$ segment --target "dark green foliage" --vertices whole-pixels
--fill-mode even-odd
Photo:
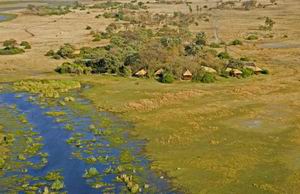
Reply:
[[[226,52],[221,52],[217,55],[219,59],[230,59],[231,58],[229,54]]]
[[[66,62],[56,68],[55,71],[62,74],[66,73],[83,74],[89,74],[91,72],[91,68],[87,67],[83,65],[71,63]]]
[[[23,49],[16,47],[11,48],[7,47],[3,49],[0,49],[0,55],[11,55],[23,53],[25,52]]]
[[[248,36],[247,35],[246,40],[257,40],[258,38],[258,36],[253,34],[252,34]]]
[[[211,43],[209,46],[212,48],[220,48],[220,44],[216,43]]]
[[[74,54],[75,49],[72,45],[67,43],[68,44],[64,44],[64,46],[60,47],[60,48],[57,52],[58,55],[63,58],[72,58],[74,57],[73,52]]]
[[[209,83],[213,83],[215,80],[215,76],[213,74],[206,72],[201,71],[197,71],[193,76],[192,81],[196,82]]]
[[[206,44],[206,34],[204,32],[200,32],[196,34],[195,43],[197,45],[201,46],[205,46]]]
[[[6,40],[3,42],[3,46],[7,48],[13,48],[17,46],[17,41],[14,39],[8,39],[10,40]]]
[[[231,45],[242,45],[242,41],[241,41],[237,39],[233,40],[230,44]]]
[[[242,71],[242,77],[245,78],[252,76],[254,74],[253,70],[246,68],[244,68],[240,71]]]
[[[23,48],[26,49],[31,49],[31,44],[30,46],[29,42],[25,41],[22,41],[20,45],[21,46],[25,47]]]
[[[270,72],[268,71],[270,70],[264,69],[260,72],[263,74],[269,74]]]
[[[171,73],[165,72],[167,73],[163,73],[163,74],[159,79],[160,82],[163,83],[173,83],[174,81],[174,77]]]
[[[30,12],[32,14],[39,15],[39,16],[56,15],[64,15],[70,12],[70,8],[67,6],[42,6],[28,5],[27,8]]]
[[[120,75],[124,77],[130,77],[132,74],[132,72],[130,68],[131,67],[125,66],[124,65],[119,68],[119,73],[118,71],[119,75]]]
[[[45,55],[46,56],[54,56],[55,52],[53,50],[49,50]]]
[[[202,83],[211,83],[215,82],[215,76],[213,74],[209,73],[206,72],[206,74],[205,72],[201,80]]]
[[[186,55],[196,55],[200,49],[198,45],[194,44],[188,44],[190,45],[186,45],[184,50],[185,50]]]

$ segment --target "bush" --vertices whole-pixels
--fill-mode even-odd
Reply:
[[[73,54],[75,50],[74,46],[73,46],[70,44],[64,44],[64,46],[60,47],[60,48],[57,52],[57,54],[63,58],[73,58],[74,56]]]
[[[209,83],[213,83],[215,80],[215,76],[213,74],[206,72],[199,71],[195,74],[194,75],[192,79],[192,81],[196,82]]]
[[[86,29],[87,30],[91,30],[93,28],[90,26],[86,26],[85,30]]]
[[[30,46],[29,42],[25,41],[22,41],[20,45],[21,46],[25,47],[23,48],[26,49],[31,49],[31,44]]]
[[[270,72],[268,71],[270,70],[264,69],[260,72],[263,74],[269,74]]]
[[[216,43],[211,43],[209,46],[212,48],[220,48],[220,44]]]
[[[130,77],[132,74],[131,68],[127,66],[121,66],[119,69],[119,75],[126,77]]]
[[[257,40],[258,38],[258,36],[253,34],[251,35],[250,35],[245,39],[248,40]]]
[[[246,68],[245,68],[241,70],[242,72],[242,77],[245,78],[252,76],[254,74],[253,70]]]
[[[54,56],[55,54],[55,52],[53,50],[49,50],[45,55],[46,56]]]
[[[209,73],[206,72],[206,74],[205,72],[201,80],[202,83],[211,83],[215,82],[215,78],[213,74]]]
[[[8,39],[10,40],[6,40],[3,42],[3,46],[8,48],[12,48],[16,47],[17,43],[18,42],[14,39]]]
[[[224,59],[230,59],[231,58],[229,54],[227,53],[229,52],[220,52],[217,56],[219,57],[217,58]]]
[[[233,40],[230,44],[231,45],[242,45],[242,41],[241,41],[237,39]]]
[[[25,52],[23,49],[15,47],[10,48],[8,47],[7,47],[3,49],[0,49],[0,55],[11,55],[23,53]]]
[[[62,74],[66,73],[83,74],[87,74],[91,73],[91,70],[93,70],[89,67],[84,66],[84,65],[68,63],[69,62],[66,62],[56,68],[55,71]]]
[[[164,73],[159,80],[161,83],[173,83],[174,81],[174,76],[172,74],[168,73]]]

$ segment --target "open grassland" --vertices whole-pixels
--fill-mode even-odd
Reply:
[[[168,85],[145,79],[124,78],[109,76],[63,76],[53,73],[53,69],[63,61],[50,60],[43,55],[50,49],[55,49],[63,43],[71,43],[79,47],[86,45],[96,46],[103,43],[95,43],[85,30],[86,24],[98,29],[104,29],[112,20],[95,18],[100,10],[91,10],[91,14],[86,14],[86,11],[78,11],[62,16],[41,17],[28,15],[23,15],[8,23],[0,23],[0,36],[2,41],[11,38],[30,41],[32,49],[24,54],[15,56],[0,56],[0,81],[5,82],[23,79],[72,79],[93,85],[82,94],[92,101],[99,110],[106,110],[118,113],[135,125],[132,135],[149,141],[144,150],[153,161],[153,169],[166,172],[176,186],[188,193],[300,193],[300,168],[299,164],[300,148],[300,69],[299,48],[293,46],[282,48],[262,48],[258,45],[268,42],[279,44],[283,42],[291,45],[300,43],[299,3],[297,0],[278,1],[278,8],[255,9],[250,11],[232,10],[211,10],[215,18],[191,28],[195,31],[206,31],[210,39],[214,41],[216,27],[220,40],[229,41],[238,37],[243,40],[247,32],[256,32],[258,27],[262,22],[259,17],[268,16],[277,21],[273,31],[274,37],[251,42],[235,47],[229,47],[229,53],[235,56],[247,56],[255,60],[262,66],[270,69],[271,75],[261,75],[242,80],[234,78],[226,79],[221,78],[214,84],[199,84],[181,81]],[[185,5],[150,5],[150,10],[160,12],[174,10],[188,10]],[[196,1],[201,5],[208,4],[204,1]],[[284,34],[288,37],[283,39]]]

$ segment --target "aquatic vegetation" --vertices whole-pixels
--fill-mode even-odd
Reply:
[[[56,180],[52,183],[51,188],[53,190],[58,191],[64,188],[64,182],[58,179]]]
[[[61,171],[51,171],[53,172],[48,172],[46,176],[45,177],[46,180],[48,181],[63,180],[64,179],[60,172]]]
[[[74,127],[70,124],[66,124],[65,127],[65,129],[70,131],[74,131]]]
[[[36,81],[30,80],[21,80],[23,81],[15,82],[14,85],[14,89],[18,91],[24,91],[32,93],[39,94],[41,98],[42,97],[53,98],[59,98],[61,93],[65,93],[69,91],[69,90],[76,89],[80,88],[81,86],[80,82],[68,80],[34,80]]]
[[[52,112],[48,112],[44,113],[48,116],[55,117],[63,116],[67,114],[65,112],[57,111],[53,111]]]
[[[85,178],[92,178],[98,176],[99,174],[98,170],[96,168],[92,167],[92,168],[87,169],[89,170],[85,170],[85,172],[83,176]]]

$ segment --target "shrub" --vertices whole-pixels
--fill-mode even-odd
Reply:
[[[45,55],[46,56],[54,56],[55,54],[55,52],[53,50],[49,50]]]
[[[23,48],[26,49],[31,49],[31,44],[30,46],[29,42],[25,41],[22,41],[20,45],[21,46],[25,47]]]
[[[202,76],[201,82],[204,83],[213,83],[215,80],[215,76],[213,74],[209,73],[205,72],[207,73],[203,73],[205,74]]]
[[[83,65],[78,64],[74,64],[67,62],[64,63],[56,68],[55,71],[62,74],[66,73],[83,74],[87,74],[91,73],[91,70],[93,70],[89,67],[87,67]]]
[[[241,41],[237,39],[233,40],[230,44],[231,45],[242,45],[242,41]]]
[[[253,70],[246,68],[245,68],[241,70],[242,72],[242,77],[245,78],[249,77],[254,74]]]
[[[3,46],[7,48],[13,48],[17,45],[17,41],[14,39],[8,39],[10,40],[6,40],[3,42]]]
[[[172,74],[168,73],[164,73],[159,80],[161,83],[173,83],[174,81],[174,76]]]
[[[90,26],[86,26],[85,30],[86,29],[87,30],[91,30],[93,28]]]
[[[74,46],[71,46],[73,45],[66,43],[68,44],[64,44],[64,46],[61,46],[59,50],[58,49],[57,54],[63,58],[73,58],[74,56],[73,54],[75,50]]]
[[[196,34],[196,38],[195,41],[196,45],[202,46],[206,45],[206,34],[204,32],[200,32]]]
[[[131,68],[127,66],[121,66],[119,69],[119,75],[126,77],[130,77],[132,74]]]
[[[3,49],[0,49],[0,55],[11,55],[23,53],[25,52],[23,49],[15,47],[10,48],[8,47],[7,47]]]
[[[270,70],[264,69],[260,72],[263,74],[269,74],[270,72],[268,71]]]
[[[257,40],[258,38],[258,36],[253,34],[249,35],[246,39],[247,40]]]
[[[211,43],[209,46],[212,48],[220,48],[220,44],[216,43]]]
[[[229,54],[227,53],[229,52],[220,52],[217,56],[219,57],[217,58],[224,59],[230,59],[231,58]]]

